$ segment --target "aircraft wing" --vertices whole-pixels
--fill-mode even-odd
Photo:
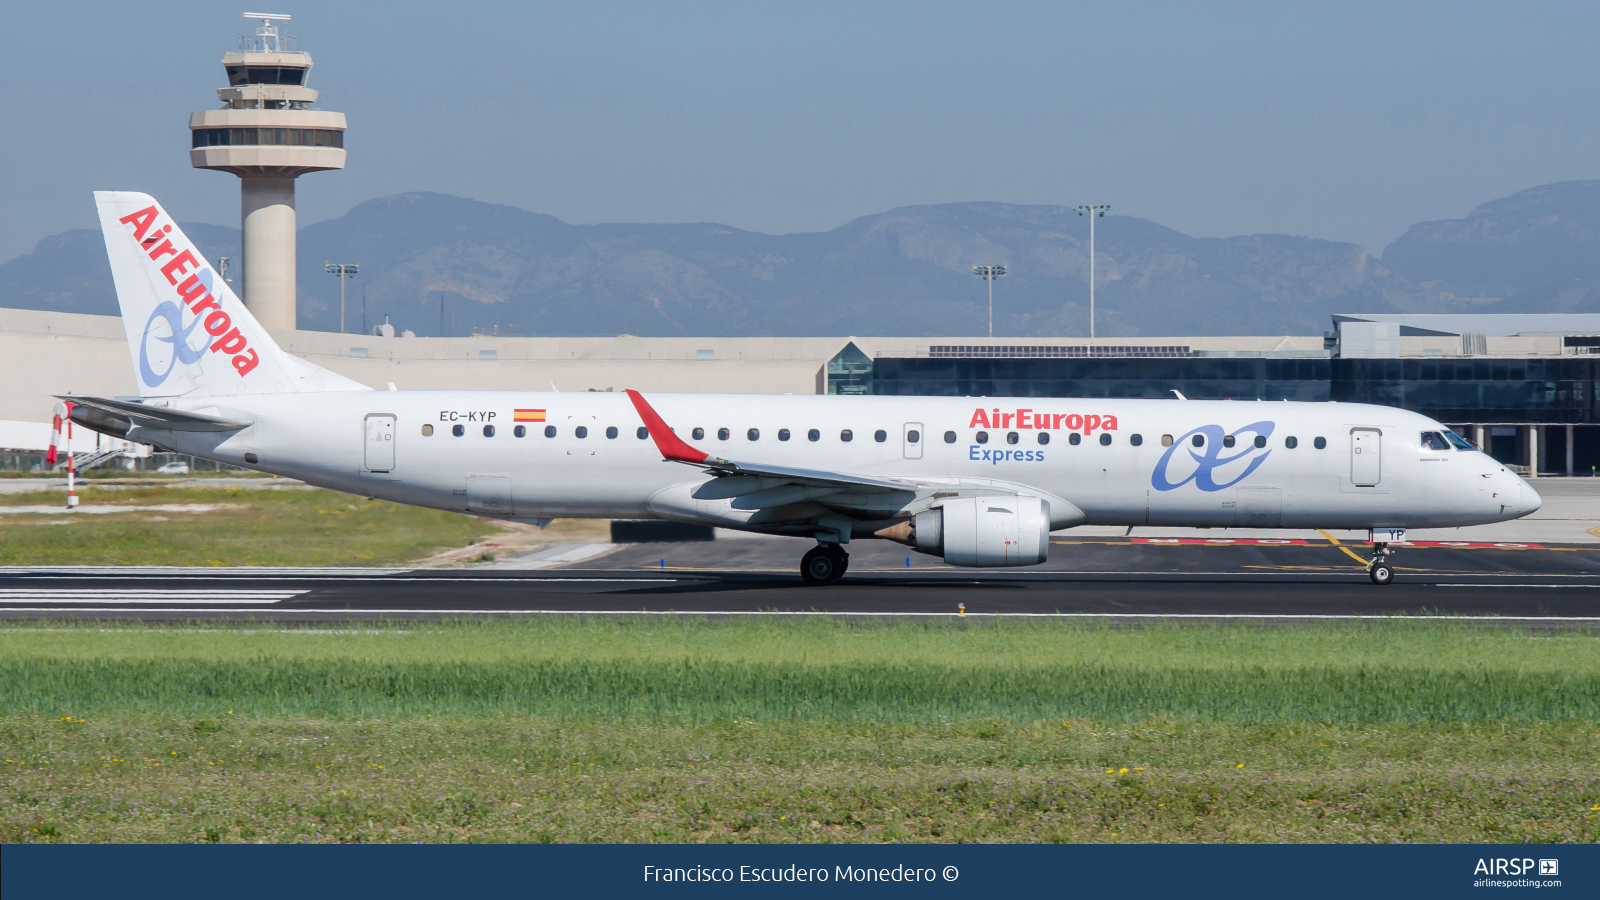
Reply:
[[[803,488],[807,494],[842,492],[857,493],[882,493],[918,490],[919,485],[911,481],[727,460],[706,453],[680,439],[638,392],[628,388],[627,393],[665,459],[705,469],[724,477],[703,487],[695,496],[701,499],[723,499],[734,497],[760,504],[735,503],[735,508],[755,508],[773,504],[764,500],[797,497],[794,490],[782,490],[787,486]]]
[[[55,395],[59,399],[80,407],[85,407],[143,428],[171,431],[196,432],[219,432],[238,431],[251,425],[252,421],[226,418],[182,410],[147,405],[143,403],[81,395]]]

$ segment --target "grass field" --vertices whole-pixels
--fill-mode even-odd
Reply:
[[[6,762],[0,840],[1039,841],[1592,841],[1600,839],[1600,636],[1396,623],[1324,628],[871,625],[834,622],[541,620],[345,629],[0,627],[0,743]]]
[[[331,491],[288,488],[175,487],[157,484],[148,486],[86,487],[82,503],[95,505],[209,507],[205,509],[130,510],[125,513],[13,513],[0,516],[0,565],[248,565],[377,566],[403,563],[498,532],[498,527],[466,515],[415,508]],[[66,506],[64,490],[0,494],[0,506]]]

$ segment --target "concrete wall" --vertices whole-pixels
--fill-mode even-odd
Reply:
[[[824,389],[823,366],[845,345],[845,338],[641,338],[628,336],[571,338],[388,338],[320,332],[272,331],[283,349],[377,389],[391,382],[404,389],[548,389],[552,382],[562,391],[634,388],[662,392],[816,393]],[[120,318],[0,308],[0,374],[7,389],[0,393],[0,420],[49,421],[54,394],[70,392],[106,396],[138,394],[133,362]],[[701,351],[710,351],[710,360],[698,359]],[[494,360],[480,359],[491,350]],[[364,349],[365,359],[351,354]]]

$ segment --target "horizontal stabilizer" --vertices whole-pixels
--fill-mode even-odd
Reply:
[[[79,395],[57,395],[59,399],[80,407],[85,407],[142,428],[184,432],[228,432],[241,430],[253,424],[252,420],[227,418],[121,400]]]

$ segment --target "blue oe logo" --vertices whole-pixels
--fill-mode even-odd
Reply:
[[[139,365],[141,378],[146,386],[153,387],[161,385],[179,364],[189,365],[198,362],[209,346],[209,338],[197,349],[189,346],[188,337],[201,320],[197,315],[185,328],[182,323],[183,307],[169,299],[157,305],[146,325],[140,347]],[[171,345],[170,353],[157,349],[157,363],[166,360],[166,368],[158,373],[151,364],[150,343],[152,339]],[[211,291],[215,279],[210,268],[201,268],[197,274],[207,293]],[[156,331],[157,321],[165,321],[168,325],[165,336]]]
[[[1193,481],[1198,489],[1209,492],[1219,491],[1237,484],[1256,470],[1272,452],[1255,447],[1254,436],[1269,438],[1274,430],[1274,422],[1263,421],[1247,425],[1234,431],[1235,438],[1249,434],[1250,440],[1238,451],[1223,455],[1224,432],[1221,426],[1215,425],[1200,426],[1181,436],[1163,454],[1152,474],[1152,487],[1159,491],[1171,491]],[[1184,449],[1194,465],[1193,471],[1176,481],[1172,481],[1169,466],[1176,452]],[[1216,480],[1215,471],[1253,455],[1253,457],[1236,478],[1220,483]],[[1194,448],[1190,439],[1196,435],[1204,436],[1203,447]],[[1180,462],[1180,471],[1188,466]]]

